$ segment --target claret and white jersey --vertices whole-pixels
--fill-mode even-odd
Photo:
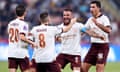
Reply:
[[[28,25],[25,21],[18,19],[14,19],[16,20],[11,21],[8,25],[9,40],[8,57],[17,58],[23,58],[27,56],[28,57],[29,56],[28,53],[27,48],[28,44],[26,42],[22,41],[21,41],[19,37],[20,33],[24,34],[26,38],[28,35]]]
[[[31,29],[31,34],[33,34],[34,39],[35,37],[35,42],[38,46],[39,47],[35,49],[33,58],[35,58],[36,62],[39,63],[44,63],[42,62],[47,63],[54,61],[56,59],[55,50],[55,35],[61,33],[62,31],[62,29],[60,28],[58,28],[54,26],[49,26],[41,25],[39,26],[33,27],[32,31]]]
[[[69,31],[61,34],[61,38],[62,38],[61,42],[61,46],[62,48],[61,53],[65,54],[74,55],[80,55],[81,49],[80,43],[82,30],[84,27],[85,26],[81,23],[78,23],[76,22]],[[65,27],[62,23],[59,27]]]
[[[107,33],[102,30],[97,26],[96,26],[92,20],[92,17],[90,17],[85,25],[85,27],[89,29],[93,29],[94,31],[95,32],[99,34],[100,35],[105,37],[105,40],[101,40],[100,38],[91,37],[91,42],[94,43],[108,43],[109,41],[108,37],[108,33]],[[99,21],[97,22],[105,26],[110,26],[110,22],[107,16],[103,15],[99,16],[96,20]]]

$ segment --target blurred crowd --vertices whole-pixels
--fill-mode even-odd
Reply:
[[[86,21],[91,15],[89,11],[89,6],[90,0],[0,0],[0,42],[3,41],[7,42],[8,35],[7,32],[7,27],[8,23],[16,17],[15,14],[15,7],[19,4],[24,4],[27,8],[27,17],[26,15],[25,19],[29,24],[31,29],[33,25],[34,26],[37,25],[40,23],[39,20],[39,15],[41,12],[48,11],[51,17],[51,24],[53,25],[57,25],[61,23],[62,21],[62,12],[64,8],[69,8],[73,9],[73,14],[74,12],[75,17],[79,17],[81,18],[81,22],[83,23],[87,22]],[[112,28],[113,31],[112,32],[110,35],[110,37],[111,43],[118,44],[120,44],[119,41],[120,43],[120,31],[119,33],[120,29],[119,30],[120,26],[120,21],[117,21],[114,16],[113,16],[104,10],[103,10],[106,15],[110,17]],[[83,37],[83,42],[87,42],[88,40],[88,36],[84,36],[86,37]]]
[[[120,0],[114,0],[113,2],[115,3],[117,8],[120,9]],[[111,0],[111,1],[112,1],[113,0]]]

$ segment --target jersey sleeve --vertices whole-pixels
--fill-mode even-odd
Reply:
[[[85,27],[88,29],[90,29],[91,18],[89,18],[85,24]]]
[[[11,24],[13,23],[11,22],[9,22],[7,29],[8,34],[9,33],[10,25]]]
[[[63,28],[59,27],[54,27],[54,31],[55,35],[58,34],[62,33],[63,32]]]
[[[9,25],[8,23],[7,32],[8,34],[9,32]]]
[[[110,21],[106,15],[104,18],[104,26],[110,26]]]

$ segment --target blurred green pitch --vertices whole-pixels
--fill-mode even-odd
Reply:
[[[107,63],[107,64],[105,68],[105,72],[120,72],[120,62],[111,62]],[[8,72],[8,63],[5,61],[0,61],[0,72]],[[70,68],[70,65],[68,64],[63,71],[64,72],[72,72]],[[95,72],[95,67],[92,67],[89,72]],[[19,68],[17,72],[20,72]]]

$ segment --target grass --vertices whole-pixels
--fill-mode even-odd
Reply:
[[[120,72],[120,62],[111,62],[107,63],[106,68],[105,66],[105,71],[103,72]],[[68,64],[63,71],[64,72],[72,72],[70,68],[70,65]],[[89,72],[96,72],[95,66],[93,66],[92,69],[91,67]]]
[[[120,72],[120,62],[111,62],[107,63],[107,64],[105,68],[105,72]],[[8,72],[8,63],[4,61],[0,61],[0,72]],[[72,72],[70,68],[70,67],[69,63],[62,72]],[[89,72],[96,72],[95,69],[95,67],[92,67]],[[20,72],[19,68],[17,72]]]

